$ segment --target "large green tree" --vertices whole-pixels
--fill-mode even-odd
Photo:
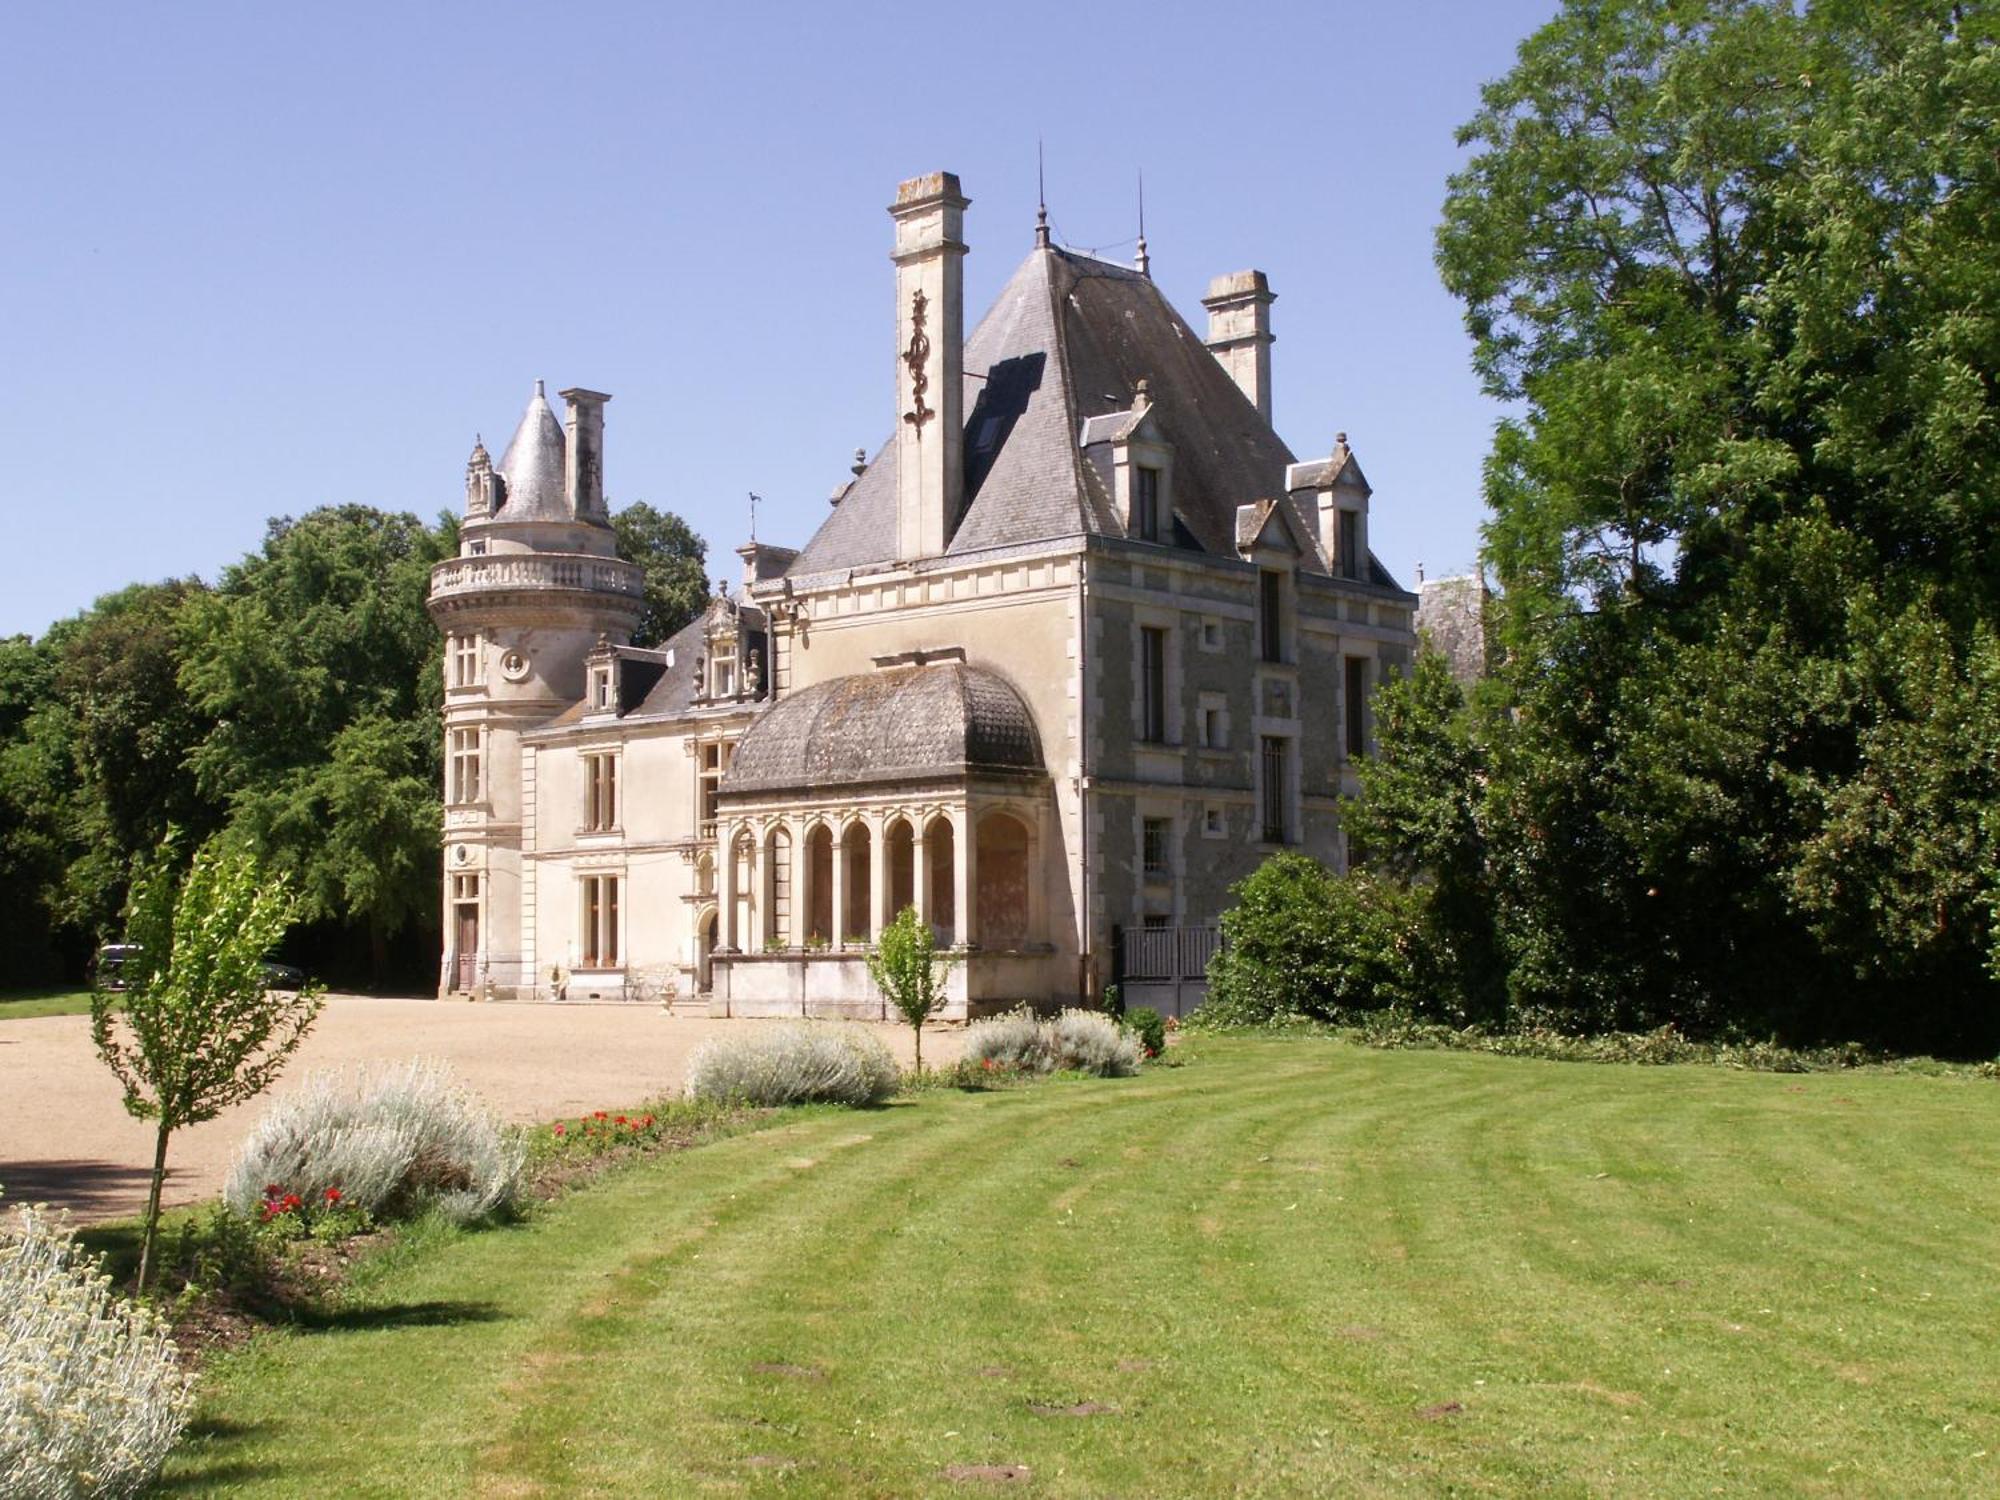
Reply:
[[[1503,691],[1462,730],[1478,761],[1433,757],[1437,803],[1471,809],[1515,1011],[1578,1025],[1659,1023],[1869,1035],[1910,1045],[1989,1050],[2000,1037],[1991,976],[2000,784],[1991,634],[2000,605],[2000,153],[2000,57],[1991,7],[1896,0],[1574,0],[1531,38],[1461,134],[1471,159],[1452,181],[1437,245],[1444,282],[1463,302],[1487,390],[1512,404],[1487,464],[1488,556],[1502,584]]]
[[[677,514],[659,511],[641,500],[619,510],[612,518],[619,556],[640,565],[644,573],[645,610],[632,640],[638,646],[657,646],[693,619],[708,601],[709,586],[705,570],[706,543]]]
[[[424,931],[432,917],[439,880],[441,643],[425,609],[430,566],[445,555],[450,537],[410,516],[345,505],[272,521],[262,550],[226,570],[213,593],[190,599],[180,617],[182,690],[212,727],[187,758],[197,790],[228,808],[228,830],[297,891],[305,920],[347,929],[366,940],[376,982],[387,978],[391,940],[404,930]]]

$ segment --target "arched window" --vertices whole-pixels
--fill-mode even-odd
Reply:
[[[696,893],[703,896],[712,896],[715,892],[715,864],[713,854],[704,852],[699,858],[696,869]]]
[[[981,819],[977,827],[977,889],[974,908],[979,939],[983,946],[993,948],[1018,947],[1028,939],[1030,923],[1030,834],[1019,820],[1005,813],[992,813]]]
[[[956,941],[955,854],[954,830],[948,818],[941,814],[932,818],[926,826],[926,881],[929,891],[927,916],[932,926],[935,938],[941,946]]]
[[[846,940],[872,941],[871,918],[872,864],[869,829],[857,820],[846,829],[841,842],[841,857],[845,860],[843,931]]]
[[[884,839],[888,876],[888,909],[884,920],[892,920],[905,909],[916,904],[914,865],[914,831],[906,820],[899,818],[889,824],[885,831]]]
[[[834,845],[831,830],[824,824],[815,824],[806,835],[806,943],[810,946],[820,946],[831,942],[833,930]]]

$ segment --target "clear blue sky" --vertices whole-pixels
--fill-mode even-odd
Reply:
[[[1347,430],[1374,487],[1374,550],[1407,583],[1419,558],[1433,576],[1469,565],[1478,547],[1480,464],[1497,410],[1476,391],[1458,310],[1437,285],[1430,244],[1459,125],[1555,0],[1390,5],[1343,0],[1302,5],[432,5],[48,5],[11,8],[0,58],[0,127],[10,148],[0,242],[1,633],[36,632],[123,583],[218,570],[261,542],[266,517],[351,501],[431,515],[461,503],[463,464],[476,431],[499,453],[536,377],[609,391],[606,471],[614,505],[640,498],[681,513],[711,542],[710,572],[734,574],[748,490],[766,497],[760,536],[802,544],[857,445],[874,450],[892,425],[890,199],[900,178],[953,169],[968,192],[967,314],[974,319],[1032,243],[1036,137],[1045,138],[1051,219],[1064,242],[1128,256],[1141,168],[1155,278],[1197,329],[1209,276],[1254,265],[1272,276],[1276,424],[1297,453],[1315,457]]]

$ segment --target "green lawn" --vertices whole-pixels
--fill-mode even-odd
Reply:
[[[67,1015],[89,1014],[91,991],[57,986],[0,991],[0,1021]]]
[[[1191,1065],[1117,1082],[1055,1082],[1011,1093],[930,1094],[871,1113],[824,1113],[648,1164],[567,1199],[526,1226],[463,1237],[373,1275],[333,1327],[269,1337],[211,1368],[200,1430],[169,1473],[202,1494],[923,1495],[1008,1488],[1051,1497],[1423,1493],[1944,1495],[2000,1489],[2000,1087],[1986,1080],[1869,1074],[1790,1076],[1363,1050],[1327,1040],[1198,1042]],[[1026,1482],[947,1478],[957,1465],[1027,1465]]]

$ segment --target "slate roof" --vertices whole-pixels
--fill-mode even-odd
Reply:
[[[1232,558],[1237,506],[1272,497],[1293,508],[1315,565],[1324,568],[1313,526],[1284,488],[1291,452],[1150,279],[1135,270],[1053,247],[1031,250],[966,343],[966,505],[946,547],[946,556],[1088,534],[1123,534],[1103,482],[1081,446],[1124,430],[1138,380],[1148,381],[1152,417],[1174,451],[1175,511],[1188,540],[1205,552]],[[874,457],[789,570],[798,578],[896,562],[895,479],[897,433]]]
[[[544,396],[543,383],[538,380],[522,419],[500,462],[499,471],[505,481],[504,501],[494,512],[496,518],[511,521],[575,521],[567,501],[565,482],[565,434]]]
[[[1014,688],[996,672],[954,660],[859,673],[818,683],[780,699],[757,718],[741,739],[720,789],[723,794],[813,790],[878,782],[951,778],[970,773],[1041,774],[1045,768],[1033,715]]]

